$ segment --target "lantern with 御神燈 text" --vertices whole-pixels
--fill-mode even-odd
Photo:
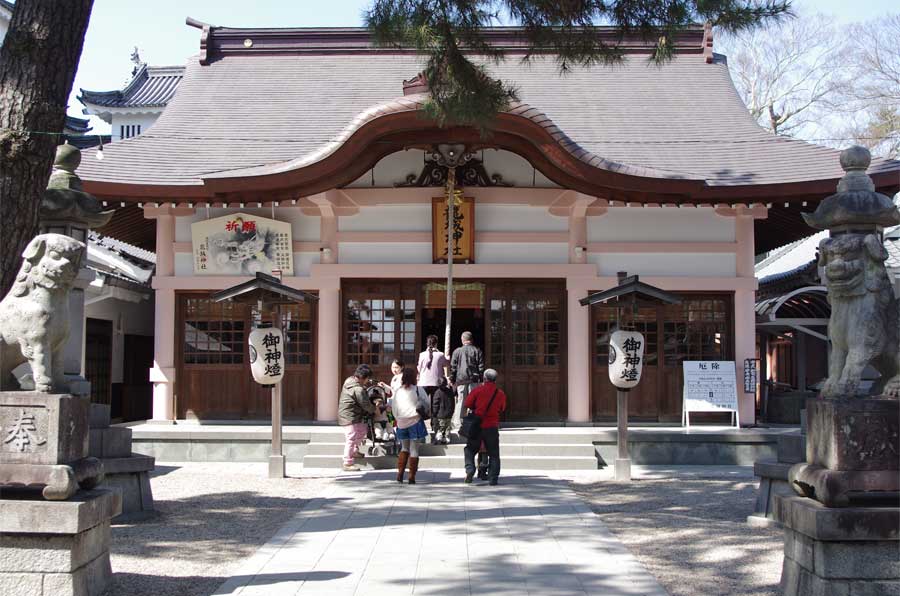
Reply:
[[[628,390],[636,386],[640,381],[643,362],[644,344],[644,338],[641,333],[633,331],[620,331],[613,332],[610,338],[609,345],[609,378],[616,387],[623,390]]]
[[[284,338],[281,330],[270,327],[257,327],[249,335],[250,365],[252,375],[255,381],[263,385],[273,385],[279,382],[283,377],[285,364],[284,351]]]

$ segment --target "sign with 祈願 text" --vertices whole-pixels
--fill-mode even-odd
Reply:
[[[735,363],[731,361],[684,361],[683,366],[683,423],[689,425],[689,412],[733,412],[735,425],[738,425],[737,381],[735,367]]]
[[[475,224],[474,219],[474,199],[470,197],[460,197],[454,208],[454,219],[452,227],[452,231],[454,246],[454,263],[473,263],[475,254],[474,249]],[[448,206],[446,197],[437,197],[432,199],[432,227],[433,259],[435,263],[447,262],[448,230]]]
[[[258,272],[270,274],[275,270],[280,270],[286,275],[293,275],[293,258],[291,224],[243,213],[237,213],[192,223],[191,228],[193,248],[194,272],[201,275],[224,275],[233,276],[254,275]]]
[[[272,385],[280,381],[283,377],[285,364],[283,335],[280,330],[272,328],[254,328],[248,337],[249,345],[251,372],[255,381],[264,385]]]

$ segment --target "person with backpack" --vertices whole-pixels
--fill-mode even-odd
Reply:
[[[488,464],[489,469],[488,476],[490,485],[497,485],[500,471],[499,432],[500,414],[506,410],[507,398],[505,394],[496,384],[498,373],[493,369],[488,369],[483,372],[484,383],[473,390],[465,399],[464,407],[473,412],[480,421],[477,431],[469,435],[464,449],[465,469],[466,473],[465,482],[471,484],[476,472],[475,457],[483,443],[489,459]]]

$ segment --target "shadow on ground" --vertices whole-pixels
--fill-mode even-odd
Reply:
[[[666,479],[635,480],[630,483],[605,482],[590,484],[573,483],[572,487],[602,520],[673,596],[689,595],[777,596],[783,555],[782,530],[775,528],[751,528],[746,523],[746,516],[752,513],[758,484],[751,479],[691,479],[671,477]]]

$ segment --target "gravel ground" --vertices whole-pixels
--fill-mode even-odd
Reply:
[[[746,523],[746,516],[752,513],[758,484],[747,472],[728,478],[714,472],[686,473],[673,470],[645,473],[630,483],[618,483],[608,479],[574,479],[572,487],[588,502],[592,509],[672,596],[770,596],[777,596],[783,555],[783,532],[776,528],[750,528]]]
[[[114,573],[113,583],[105,596],[208,596],[228,577],[232,565],[254,552],[263,544],[311,498],[320,492],[330,480],[316,477],[290,478],[283,481],[266,479],[266,464],[158,464],[151,480],[157,513],[150,519],[134,523],[114,525],[112,529],[111,565]]]

